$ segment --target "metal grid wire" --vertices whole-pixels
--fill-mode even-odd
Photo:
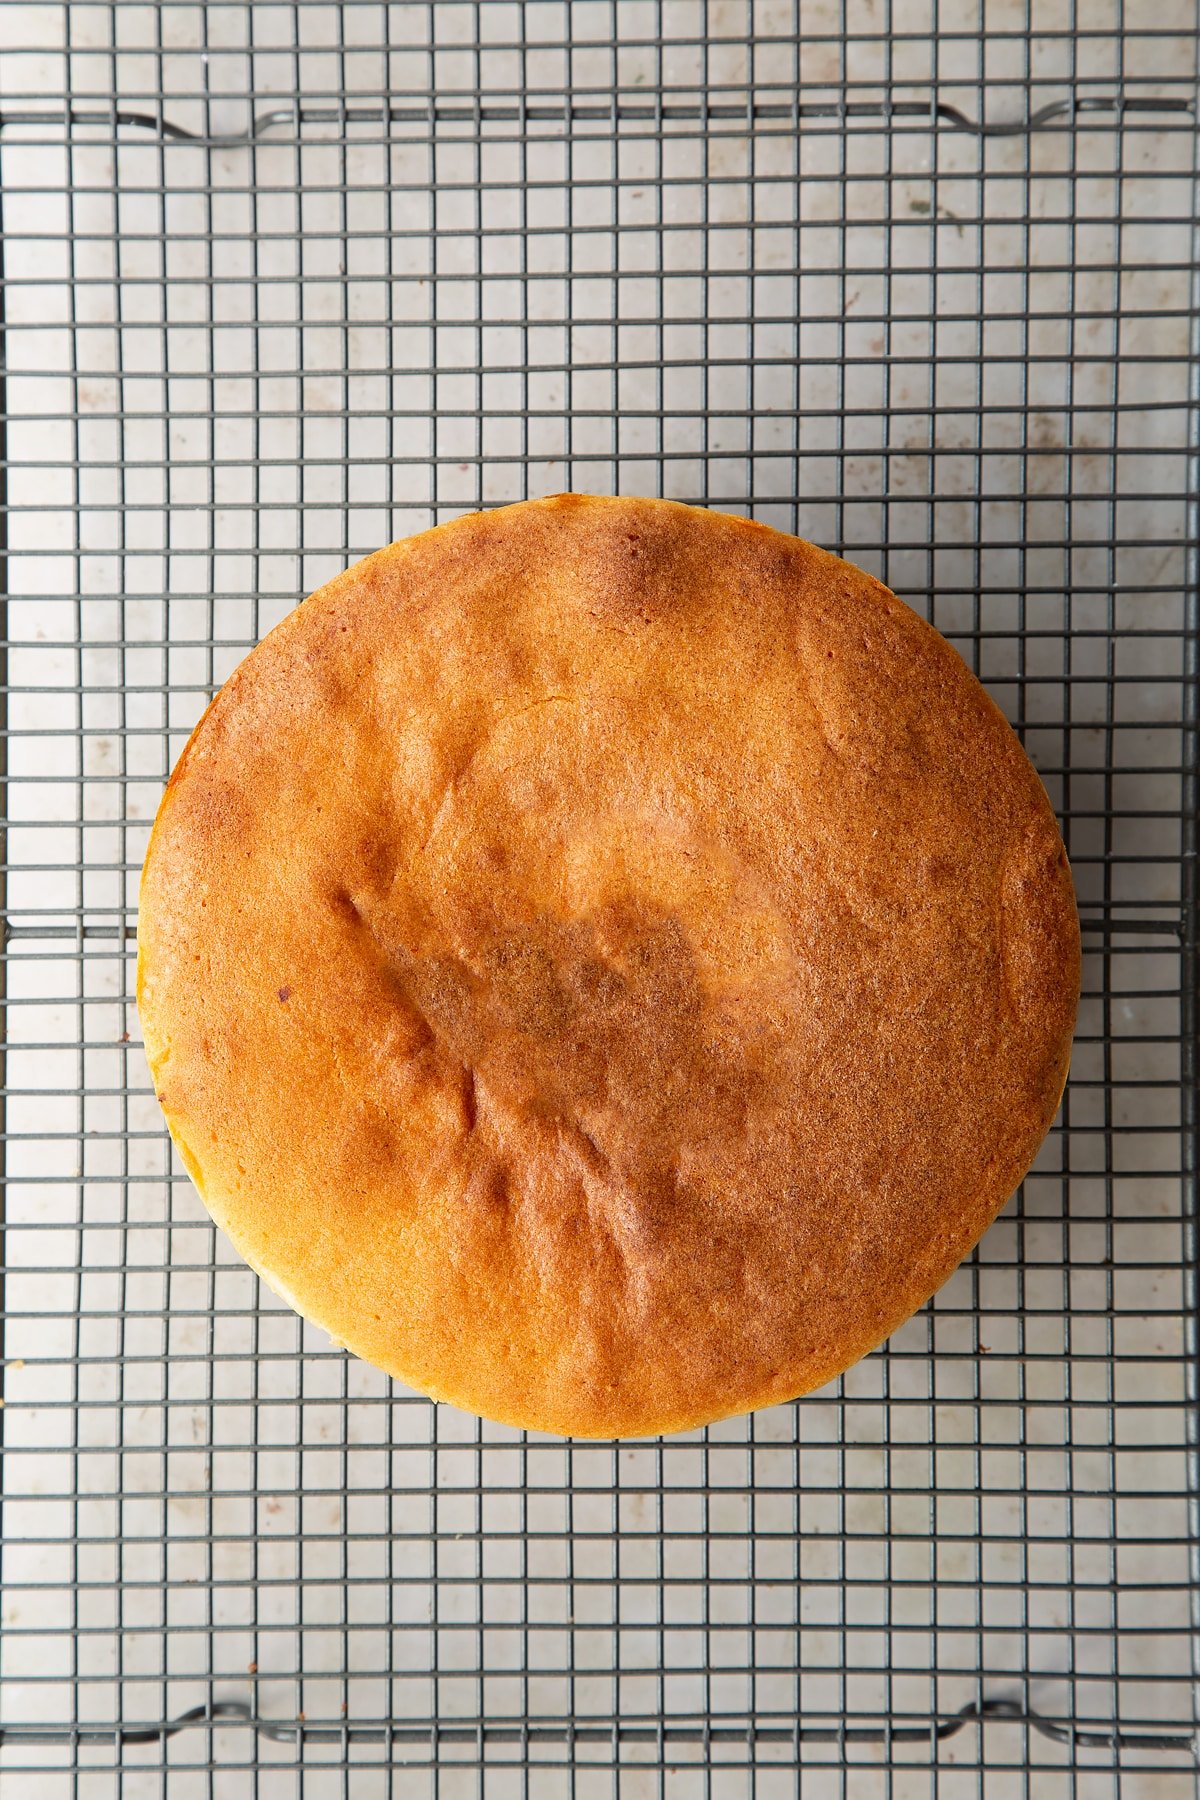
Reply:
[[[8,1071],[0,1779],[15,1799],[84,1795],[752,1795],[806,1795],[1177,1796],[1194,1793],[1196,701],[1197,299],[1194,255],[1197,19],[1193,1],[955,0],[588,0],[579,4],[74,4],[0,6],[0,189],[7,270]],[[210,1225],[165,1136],[143,1064],[132,992],[138,870],[162,784],[203,704],[253,642],[317,583],[379,544],[462,510],[568,488],[662,494],[745,512],[848,553],[947,632],[1017,725],[1061,814],[1079,889],[1087,961],[1078,1044],[1062,1117],[1027,1182],[971,1260],[887,1348],[809,1400],[666,1441],[593,1446],[514,1432],[432,1405],[336,1350],[263,1291]]]

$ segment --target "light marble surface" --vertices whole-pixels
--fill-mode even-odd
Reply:
[[[248,94],[459,99],[510,107],[519,84],[608,106],[616,82],[627,116],[532,122],[406,121],[281,129],[254,149],[160,145],[145,131],[16,127],[3,133],[11,467],[9,1192],[0,1722],[153,1721],[215,1698],[291,1721],[657,1717],[924,1719],[989,1695],[1083,1722],[1191,1729],[1185,1274],[1179,1088],[1180,779],[1193,135],[1186,121],[1141,117],[1009,139],[820,121],[669,118],[659,138],[637,110],[665,84],[670,102],[784,103],[798,73],[790,4],[534,5],[509,5],[344,6],[320,6],[87,5],[2,8],[4,105],[158,106],[179,123],[240,129]],[[813,1399],[663,1444],[607,1449],[528,1439],[406,1395],[299,1323],[237,1262],[170,1154],[139,1050],[132,988],[137,872],[164,778],[213,686],[299,597],[358,554],[458,510],[571,487],[706,499],[847,549],[948,632],[1016,720],[1066,820],[1089,947],[1080,1038],[1063,1123],[975,1259],[881,1352]],[[942,95],[993,120],[1066,92],[1194,95],[1194,8],[1166,0],[1091,5],[1072,43],[1064,0],[940,5],[863,0],[804,0],[798,75],[808,94]],[[942,1743],[896,1746],[890,1788],[879,1748],[805,1746],[805,1794],[1182,1796],[1194,1790],[1191,1756],[1059,1748],[1002,1723]],[[341,1747],[259,1744],[234,1729],[206,1737],[126,1749],[119,1790],[111,1750],[0,1749],[13,1796],[344,1793]],[[621,1794],[750,1794],[746,1742],[671,1747],[672,1773],[625,1768]],[[489,1748],[488,1794],[567,1794],[561,1745],[537,1745],[524,1787],[508,1744]],[[354,1748],[353,1795],[432,1793],[426,1768],[384,1772],[378,1743]],[[755,1794],[793,1792],[786,1746],[759,1746]],[[439,1795],[478,1792],[470,1745],[447,1744]],[[582,1745],[576,1793],[612,1792],[609,1745]]]

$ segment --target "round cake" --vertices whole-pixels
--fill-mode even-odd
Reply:
[[[465,517],[369,556],[310,598],[245,659],[199,723],[170,780],[150,843],[141,888],[138,990],[147,1054],[170,1131],[211,1215],[273,1289],[342,1344],[422,1392],[517,1426],[592,1437],[670,1432],[792,1397],[824,1383],[885,1338],[941,1284],[987,1228],[1030,1164],[1061,1100],[1079,991],[1078,925],[1068,864],[1048,799],[1010,726],[950,645],[875,579],[813,545],[735,517],[666,502],[564,495]]]

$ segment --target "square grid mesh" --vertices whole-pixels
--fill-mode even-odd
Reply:
[[[16,1795],[751,1795],[809,1795],[1192,1795],[1194,1093],[1196,638],[1194,179],[1197,19],[1192,0],[976,0],[406,4],[76,4],[0,8],[7,333],[9,998],[0,1777]],[[745,512],[849,553],[949,634],[1016,724],[1062,816],[1079,888],[1087,960],[1079,1039],[1062,1117],[1026,1184],[970,1261],[887,1348],[808,1400],[667,1441],[594,1446],[517,1433],[429,1404],[338,1351],[276,1303],[211,1227],[166,1139],[141,1056],[132,992],[138,871],[163,781],[213,687],[303,594],[375,546],[460,511],[568,488],[661,494]]]

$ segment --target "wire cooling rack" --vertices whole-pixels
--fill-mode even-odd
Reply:
[[[742,4],[75,4],[0,7],[0,184],[6,269],[8,1071],[0,1779],[17,1795],[750,1795],[858,1795],[1193,1795],[1193,1632],[1197,1586],[1195,1119],[1197,553],[1196,14],[1192,0],[996,0],[861,0]],[[351,558],[460,510],[565,489],[659,493],[745,512],[847,552],[947,632],[1017,724],[1061,814],[1078,882],[1087,962],[1078,1044],[1062,1118],[1025,1185],[973,1258],[887,1348],[811,1399],[670,1440],[598,1447],[512,1432],[430,1404],[334,1349],[266,1294],[211,1226],[169,1147],[144,1069],[132,996],[138,871],[163,781],[208,696],[263,631]]]

